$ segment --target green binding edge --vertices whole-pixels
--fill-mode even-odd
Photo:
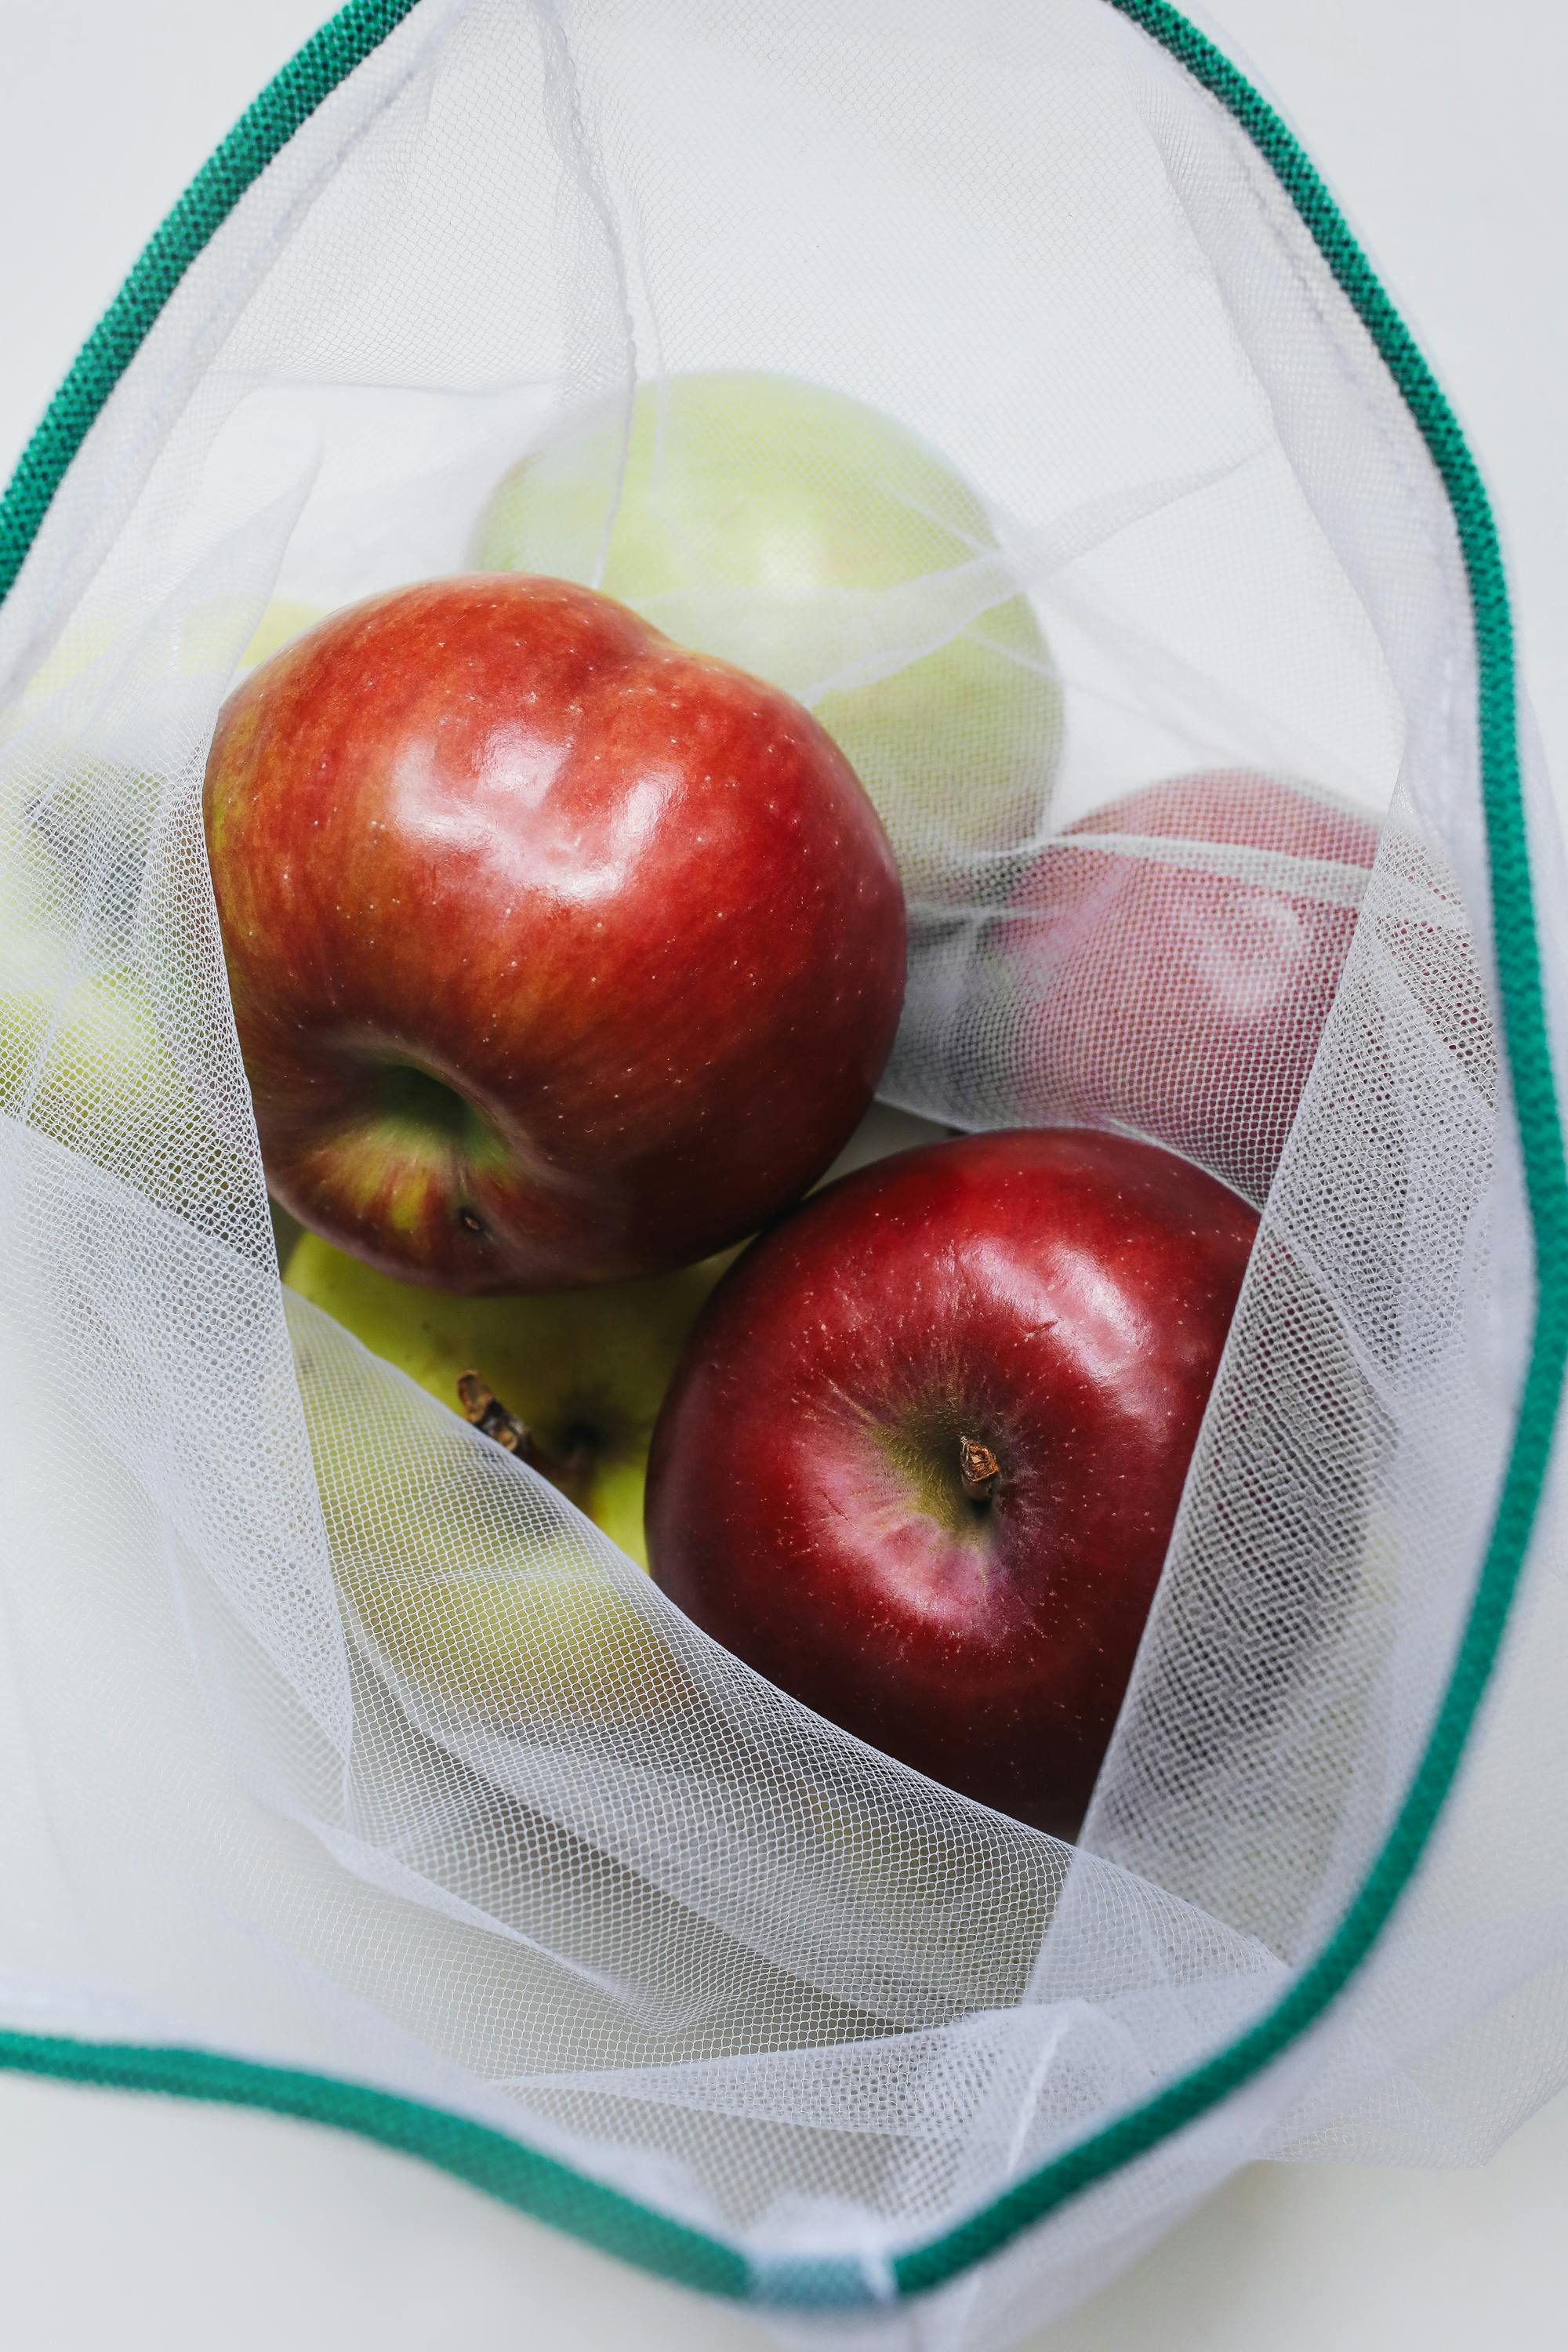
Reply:
[[[1318,174],[1281,120],[1215,46],[1164,0],[1107,0],[1170,53],[1238,121],[1269,165],[1373,341],[1420,432],[1451,502],[1468,580],[1478,656],[1480,759],[1501,1013],[1535,1246],[1536,1303],[1530,1356],[1492,1529],[1448,1685],[1415,1777],[1384,1845],[1334,1935],[1277,2003],[1236,2040],[1141,2105],[1064,2151],[943,2232],[890,2257],[874,2274],[850,2256],[792,2257],[760,2265],[724,2240],[688,2226],[495,2129],[449,2111],[347,2080],[186,2049],[0,2032],[0,2067],[74,2082],[265,2109],[334,2126],[425,2159],[515,2207],[669,2280],[737,2300],[816,2310],[908,2297],[944,2285],[1211,2111],[1310,2032],[1368,1957],[1416,1868],[1456,1776],[1502,1638],[1549,1464],[1568,1349],[1568,1182],[1546,1023],[1518,751],[1511,625],[1500,549],[1481,479],[1447,403]],[[69,462],[185,269],[291,133],[410,12],[416,0],[351,0],[273,80],[212,158],[153,239],[49,406],[0,504],[0,598],[10,589]]]

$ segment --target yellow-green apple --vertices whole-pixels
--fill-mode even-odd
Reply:
[[[726,1254],[667,1275],[563,1293],[500,1297],[443,1294],[389,1276],[298,1227],[280,1240],[288,1289],[329,1314],[374,1353],[395,1365],[454,1412],[462,1409],[458,1383],[473,1370],[529,1433],[543,1470],[624,1551],[646,1568],[643,1504],[647,1451],[657,1413],[691,1323],[733,1254]],[[925,1121],[879,1104],[874,1105],[828,1172],[831,1178],[943,1132]]]
[[[100,614],[68,629],[47,653],[20,695],[16,708],[23,719],[33,718],[53,696],[79,682],[98,662],[122,663],[143,616],[127,609]],[[156,661],[175,677],[188,677],[210,669],[215,662],[226,660],[233,641],[235,609],[232,604],[198,607],[183,624],[174,645],[156,639]],[[237,660],[239,669],[253,667],[322,616],[323,607],[289,597],[270,599]]]
[[[688,1330],[726,1262],[722,1258],[639,1281],[543,1296],[502,1297],[445,1295],[395,1279],[306,1233],[290,1254],[285,1277],[289,1289],[324,1309],[363,1342],[455,1412],[459,1410],[459,1381],[472,1370],[528,1432],[544,1471],[615,1542],[644,1566],[643,1494],[647,1453],[657,1412]]]
[[[978,1014],[1005,1077],[1009,1113],[1032,1120],[1111,1122],[1187,1154],[1256,1200],[1266,1194],[1306,1084],[1354,929],[1361,897],[1379,841],[1377,823],[1269,773],[1237,770],[1178,776],[1131,792],[1085,816],[1044,846],[1018,881],[982,953]]]
[[[207,765],[204,813],[236,1017],[271,1189],[301,1223],[391,1274],[455,1292],[533,1291],[631,1278],[697,1260],[748,1234],[820,1176],[872,1098],[902,1003],[903,904],[888,838],[844,756],[807,712],[765,683],[672,643],[622,604],[564,582],[492,574],[433,582],[377,596],[309,630],[241,682],[221,713]]]
[[[108,971],[73,979],[66,957],[30,959],[0,953],[0,1106],[25,1112],[30,1125],[108,1166],[164,1200],[182,1200],[206,1177],[210,1188],[221,1160],[227,1186],[242,1181],[158,1029],[151,1006],[133,975]]]
[[[284,1293],[335,1580],[357,1641],[397,1687],[514,1733],[561,1722],[637,1721],[678,1698],[683,1680],[654,1619],[617,1583],[566,1502],[540,1488],[522,1493],[512,1475],[485,1475],[489,1439],[443,1434],[443,1419],[426,1400],[415,1397],[302,1298]]]
[[[241,655],[238,666],[242,671],[251,670],[325,616],[321,606],[290,598],[276,598],[269,603],[257,628]]]
[[[1069,1834],[1083,1811],[1126,1687],[1257,1228],[1252,1209],[1193,1164],[1143,1142],[1059,1128],[972,1136],[901,1153],[826,1187],[744,1254],[721,1282],[695,1326],[656,1426],[646,1502],[653,1577],[696,1622],[760,1672],[845,1728],[952,1787],[1056,1833]]]
[[[552,1706],[637,1711],[673,1696],[679,1677],[658,1633],[576,1559],[558,1528],[521,1545],[514,1528],[500,1538],[494,1561],[473,1559],[471,1496],[420,1467],[420,1443],[390,1432],[373,1372],[356,1368],[364,1395],[329,1413],[323,1392],[342,1392],[344,1351],[324,1349],[319,1329],[290,1309],[340,1582],[363,1632],[401,1676],[512,1724]],[[642,1498],[652,1425],[688,1329],[725,1265],[723,1258],[641,1282],[535,1297],[454,1297],[395,1281],[307,1234],[289,1257],[285,1284],[291,1296],[320,1308],[454,1412],[463,1374],[474,1369],[537,1439],[547,1466],[563,1465],[572,1499],[638,1563],[646,1566]],[[926,1123],[877,1104],[835,1163],[835,1173],[939,1133]],[[313,1383],[311,1369],[331,1355],[331,1381]]]
[[[493,494],[473,541],[477,564],[592,581],[688,643],[732,660],[805,698],[847,754],[883,816],[911,891],[959,895],[974,865],[1034,835],[1047,804],[1062,727],[1061,694],[1031,604],[1005,567],[982,500],[941,456],[895,419],[841,393],[776,373],[710,371],[643,383],[631,400],[584,412],[518,466]]]
[[[18,811],[49,856],[41,866],[26,843],[16,850],[33,874],[32,920],[70,931],[89,913],[100,933],[122,936],[129,930],[143,887],[153,823],[165,782],[128,751],[114,718],[84,720],[72,693],[95,662],[123,659],[132,617],[101,616],[68,632],[35,674],[15,706],[13,723],[31,735],[20,765],[29,780],[25,786],[0,786],[8,813]],[[192,679],[228,661],[233,631],[233,613],[221,606],[199,609],[173,647],[160,646],[158,658],[170,664],[168,675],[150,675],[125,696],[135,717],[131,733],[146,721],[146,704],[172,683],[182,696]],[[320,607],[275,598],[238,660],[241,672],[256,666],[322,614]]]
[[[221,1219],[226,1203],[240,1199],[252,1181],[243,1150],[215,1121],[162,1028],[142,973],[113,941],[68,920],[57,845],[39,827],[30,794],[0,790],[0,1106],[68,1148],[113,1170],[153,1198],[202,1219]]]

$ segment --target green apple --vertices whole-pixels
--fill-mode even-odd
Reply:
[[[79,682],[99,661],[120,658],[132,635],[136,617],[128,612],[110,612],[68,628],[29,679],[17,700],[17,713],[24,719],[31,718],[57,694]],[[233,614],[227,605],[200,608],[183,624],[174,647],[163,646],[159,656],[175,677],[192,677],[230,659],[227,649],[232,643]],[[269,602],[236,666],[247,672],[326,614],[322,606],[280,596]]]
[[[514,1728],[566,1717],[595,1719],[673,1702],[680,1677],[651,1623],[573,1545],[563,1523],[542,1525],[521,1550],[516,1518],[465,1475],[461,1460],[431,1461],[429,1446],[407,1445],[368,1395],[363,1409],[324,1408],[320,1399],[342,1390],[341,1365],[330,1381],[313,1381],[310,1331],[299,1326],[296,1350],[339,1581],[364,1636],[394,1671],[417,1686]],[[397,1282],[305,1232],[288,1259],[286,1288],[320,1309],[456,1412],[461,1375],[473,1370],[527,1431],[571,1497],[621,1549],[646,1569],[641,1505],[654,1419],[687,1331],[728,1259],[630,1284],[543,1297],[456,1297]]]
[[[159,1029],[140,973],[100,935],[73,923],[57,840],[38,822],[38,799],[26,776],[0,781],[0,1105],[69,1147],[132,1176],[147,1191],[171,1197],[195,1151],[203,1184],[215,1174],[213,1127]]]
[[[361,1646],[395,1685],[517,1733],[551,1725],[637,1719],[677,1700],[684,1682],[654,1620],[607,1572],[578,1520],[546,1491],[521,1495],[512,1482],[481,1477],[470,1449],[442,1442],[440,1419],[388,1389],[381,1369],[312,1304],[286,1287],[285,1303],[333,1569],[345,1615]],[[382,1324],[374,1334],[391,1354],[405,1348],[429,1386],[443,1387],[440,1337],[409,1344],[406,1328]],[[447,1302],[419,1292],[420,1315]]]
[[[269,603],[255,633],[239,657],[237,667],[247,673],[325,615],[324,607],[279,597]]]
[[[75,968],[72,941],[33,923],[8,924],[0,891],[0,1108],[25,1118],[31,1128],[123,1178],[149,1199],[222,1230],[228,1215],[241,1216],[254,1180],[247,1154],[214,1120],[198,1090],[172,1051],[139,972],[129,967],[85,971]]]
[[[26,746],[0,768],[0,1108],[22,1111],[35,1128],[129,1180],[149,1197],[220,1224],[227,1204],[241,1204],[254,1182],[248,1158],[223,1133],[168,1046],[142,968],[130,951],[130,936],[162,783],[152,772],[46,728],[47,705],[116,645],[113,627],[100,621],[64,636],[11,716]],[[319,616],[313,607],[273,602],[241,663],[254,663]],[[205,983],[187,942],[164,939],[159,958],[163,986],[200,994]]]
[[[647,1455],[655,1419],[689,1329],[734,1250],[661,1276],[570,1292],[510,1297],[458,1296],[397,1281],[288,1220],[279,1234],[288,1289],[328,1313],[374,1353],[393,1363],[454,1412],[461,1411],[458,1382],[473,1370],[530,1433],[541,1454],[565,1471],[557,1483],[622,1549],[647,1569],[642,1515]],[[946,1134],[929,1121],[878,1103],[822,1179],[825,1184],[871,1160]]]
[[[324,1309],[374,1353],[395,1364],[456,1412],[460,1377],[474,1370],[512,1416],[524,1425],[554,1481],[624,1550],[646,1568],[641,1511],[647,1455],[657,1412],[686,1335],[727,1260],[720,1257],[660,1277],[540,1297],[458,1297],[394,1280],[306,1232],[290,1254],[285,1278],[289,1289]]]
[[[116,654],[129,625],[100,615],[65,633],[19,698],[9,720],[12,730],[30,730],[26,749],[0,786],[0,855],[19,861],[2,887],[13,923],[18,889],[26,887],[28,922],[72,929],[89,902],[99,931],[121,936],[129,928],[142,886],[153,824],[163,790],[163,779],[122,752],[113,723],[81,723],[70,693],[93,665]],[[178,691],[205,668],[227,667],[233,614],[216,606],[195,614],[174,647],[172,677]],[[248,671],[322,616],[321,607],[275,598],[237,661],[239,671]],[[154,696],[159,681],[150,676],[144,686]]]
[[[320,1309],[456,1413],[461,1376],[473,1370],[567,1475],[572,1500],[644,1569],[643,1491],[653,1423],[690,1325],[733,1253],[658,1278],[544,1297],[457,1297],[396,1282],[307,1232],[294,1244],[284,1273],[297,1363],[340,1587],[372,1649],[405,1681],[512,1727],[568,1717],[601,1722],[679,1703],[686,1680],[653,1623],[574,1549],[559,1517],[520,1545],[516,1511],[479,1494],[460,1458],[438,1458],[419,1432],[393,1424],[380,1393],[309,1308]],[[823,1181],[945,1131],[878,1104]]]
[[[910,892],[961,896],[976,866],[1015,849],[1040,831],[1059,751],[1061,692],[1030,604],[1006,569],[983,502],[942,457],[896,420],[844,394],[781,374],[713,371],[644,383],[630,404],[584,413],[505,477],[482,514],[471,553],[481,569],[530,572],[589,583],[631,605],[683,644],[732,660],[806,701],[846,753],[882,815]]]

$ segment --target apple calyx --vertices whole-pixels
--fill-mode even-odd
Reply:
[[[961,1435],[959,1441],[960,1472],[963,1493],[969,1500],[978,1503],[990,1503],[1000,1480],[1001,1467],[994,1450],[968,1435]]]
[[[479,1432],[519,1457],[581,1508],[586,1508],[586,1496],[594,1465],[594,1449],[590,1444],[574,1444],[564,1459],[555,1456],[541,1446],[525,1423],[503,1405],[477,1370],[468,1370],[458,1377],[457,1393],[466,1419]]]

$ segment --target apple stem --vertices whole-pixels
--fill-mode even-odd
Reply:
[[[963,1491],[967,1498],[978,1503],[989,1503],[993,1497],[1000,1477],[1000,1465],[993,1450],[980,1442],[962,1434],[959,1441],[960,1471]]]
[[[476,1370],[468,1370],[459,1375],[457,1384],[458,1399],[469,1423],[510,1451],[518,1453],[525,1459],[531,1459],[532,1442],[525,1424],[505,1408]]]
[[[458,1377],[457,1394],[467,1420],[483,1434],[522,1460],[582,1508],[590,1464],[575,1456],[562,1462],[537,1443],[527,1425],[502,1404],[477,1370],[468,1370]]]

